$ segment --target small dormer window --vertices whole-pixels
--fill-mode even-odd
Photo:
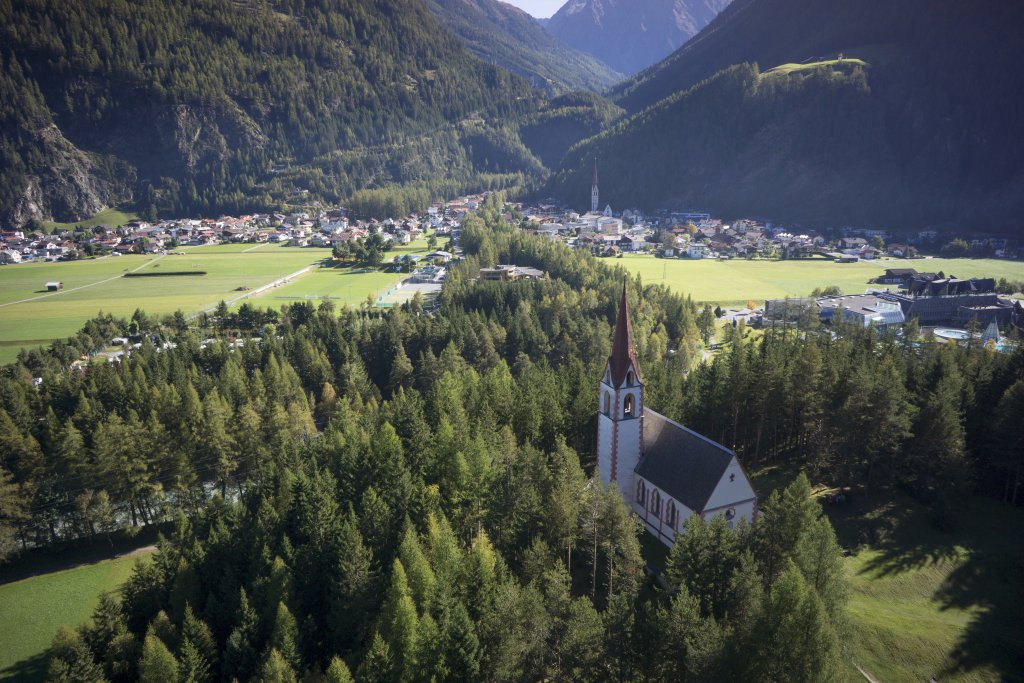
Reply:
[[[624,399],[623,408],[624,416],[628,418],[629,417],[633,417],[634,413],[634,398],[632,394],[628,394]]]

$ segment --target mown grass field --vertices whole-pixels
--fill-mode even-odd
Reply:
[[[21,347],[47,345],[51,340],[74,335],[85,321],[101,311],[129,317],[137,307],[149,314],[169,314],[179,309],[190,314],[245,293],[240,288],[254,289],[328,258],[332,252],[325,248],[300,248],[277,245],[228,244],[211,246],[178,248],[184,255],[169,252],[166,256],[130,255],[72,262],[23,264],[0,267],[0,363],[12,362]],[[348,268],[330,268],[312,272],[252,299],[263,306],[276,306],[303,298],[333,297],[338,304],[359,303],[397,283],[403,276],[398,273],[371,272],[357,273]],[[168,271],[206,271],[207,275],[142,278],[123,278],[131,269],[141,273]],[[385,253],[387,259],[408,253],[427,253],[427,241],[423,239]],[[64,291],[58,294],[47,294],[45,282],[63,281]]]
[[[87,622],[98,603],[101,593],[117,589],[129,576],[137,559],[144,561],[150,552],[144,552],[136,555],[107,560],[32,577],[0,586],[0,680],[21,681],[42,680],[45,674],[45,653],[61,625],[74,626]]]
[[[883,274],[886,268],[913,268],[922,272],[941,272],[959,277],[999,277],[1020,281],[1024,280],[1024,262],[992,259],[930,259],[864,261],[840,265],[828,259],[815,259],[784,261],[762,261],[738,259],[721,261],[710,259],[693,260],[657,258],[651,255],[626,255],[619,259],[610,259],[609,263],[621,265],[634,274],[639,273],[645,283],[664,284],[701,302],[712,302],[729,306],[741,306],[751,299],[760,307],[766,299],[809,295],[816,287],[836,285],[846,294],[863,293],[870,285],[869,280]]]
[[[409,275],[394,270],[389,266],[377,271],[351,267],[320,268],[290,283],[273,288],[252,300],[263,306],[277,306],[300,300],[312,300],[327,299],[339,306],[344,305],[357,306],[367,302],[369,298],[376,300],[378,295],[395,286]],[[422,256],[429,252],[426,239],[420,239],[408,245],[398,246],[384,254],[386,263],[390,263],[394,257],[414,254]]]

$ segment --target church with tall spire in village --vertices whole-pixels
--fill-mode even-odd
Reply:
[[[606,486],[615,483],[631,510],[640,517],[646,530],[667,545],[672,546],[686,518],[696,514],[707,520],[717,516],[724,516],[731,527],[740,519],[751,521],[756,513],[757,498],[746,474],[732,450],[673,421],[645,406],[642,376],[634,345],[625,285],[624,284],[613,340],[613,348],[600,384],[597,444],[598,474]]]

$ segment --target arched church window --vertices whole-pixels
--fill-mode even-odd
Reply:
[[[627,394],[624,400],[624,417],[632,417],[634,413],[634,398],[632,394]]]
[[[734,519],[736,515],[736,511],[735,508],[729,508],[725,513],[725,519],[730,521]]]
[[[674,501],[670,500],[667,505],[667,512],[666,516],[668,525],[674,528],[676,524],[678,513]]]
[[[653,490],[651,497],[651,501],[650,510],[655,516],[660,518],[660,492],[657,490]]]
[[[603,411],[605,415],[610,415],[610,394],[606,391],[604,394],[604,404]]]
[[[628,371],[627,374],[627,385],[633,385],[633,375],[632,371]]]
[[[644,506],[646,503],[646,489],[644,481],[640,480],[637,484],[637,492],[636,490],[637,501],[639,505]]]

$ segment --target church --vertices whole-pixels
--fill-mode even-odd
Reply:
[[[626,294],[624,285],[615,328],[612,350],[600,386],[597,444],[597,461],[600,478],[607,485],[615,483],[631,510],[643,520],[645,529],[669,547],[690,515],[699,515],[706,520],[723,515],[731,527],[740,519],[751,521],[756,513],[756,496],[748,478],[733,451],[645,407],[640,369],[634,346]]]

